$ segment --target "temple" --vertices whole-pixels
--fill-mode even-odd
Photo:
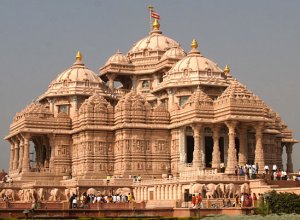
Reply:
[[[220,173],[220,164],[225,165],[225,174],[233,174],[236,166],[242,166],[247,163],[258,164],[260,174],[265,165],[283,167],[282,153],[285,146],[287,157],[287,172],[293,172],[292,151],[295,140],[291,131],[278,114],[274,111],[244,85],[233,77],[229,67],[221,68],[213,61],[205,57],[200,51],[196,39],[192,40],[190,52],[185,52],[178,42],[164,35],[160,29],[159,21],[155,19],[152,30],[146,37],[136,42],[126,54],[122,54],[119,50],[109,58],[96,74],[85,66],[82,54],[78,51],[74,64],[58,75],[50,84],[46,92],[16,115],[10,127],[9,133],[5,138],[10,144],[10,156],[9,175],[16,181],[30,182],[36,180],[67,181],[72,180],[76,181],[85,180],[96,180],[110,178],[127,178],[138,176],[145,180],[159,179],[165,176],[179,178]],[[155,194],[152,199],[162,199],[155,185]],[[139,191],[140,198],[148,198],[148,194]],[[173,198],[180,198],[180,191],[174,192]],[[143,187],[135,190],[145,190]]]

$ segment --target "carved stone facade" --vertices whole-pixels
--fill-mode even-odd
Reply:
[[[231,77],[230,70],[227,66],[223,71],[217,64],[205,57],[199,52],[197,42],[193,40],[190,51],[187,55],[177,42],[163,35],[159,28],[159,24],[156,20],[149,35],[136,43],[126,56],[119,52],[110,57],[97,75],[82,64],[82,55],[78,53],[74,64],[55,79],[44,94],[15,116],[6,139],[10,142],[10,176],[16,180],[49,179],[59,180],[68,179],[100,179],[109,176],[121,177],[140,176],[145,179],[160,178],[164,175],[183,176],[187,173],[203,173],[210,169],[217,171],[221,163],[225,164],[227,174],[233,174],[236,166],[241,166],[248,162],[258,164],[261,173],[265,164],[282,167],[282,148],[286,145],[288,173],[293,170],[292,157],[293,144],[297,142],[292,136],[292,131],[285,125],[280,116],[241,83]],[[178,192],[183,190],[179,184],[164,186],[154,186],[153,198],[167,197],[178,198]],[[147,192],[147,185],[136,189],[142,192]],[[139,193],[140,198],[147,198],[147,193]]]

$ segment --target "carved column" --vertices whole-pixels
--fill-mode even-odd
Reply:
[[[29,144],[30,138],[28,134],[27,134],[25,135],[24,136],[24,148],[23,157],[22,166],[22,170],[26,172],[30,171],[30,166],[29,162],[30,164],[29,149]]]
[[[165,198],[163,199],[168,200],[169,198],[169,185],[165,185],[164,190],[165,188]]]
[[[255,127],[256,132],[255,136],[256,140],[255,155],[255,165],[257,162],[259,169],[259,173],[263,173],[264,171],[265,162],[264,159],[264,152],[262,142],[262,138],[263,132],[262,134],[263,128],[263,124],[261,123],[257,123]]]
[[[247,162],[248,158],[247,157],[248,148],[247,141],[247,127],[243,125],[242,125],[240,129],[240,145],[239,156],[239,160],[238,162],[239,166],[244,166]]]
[[[17,164],[18,164],[16,168],[17,169],[20,171],[22,170],[23,165],[24,149],[24,140],[22,139],[20,139],[20,141],[18,149],[19,153],[18,151],[18,160]]]
[[[200,127],[199,130],[199,136],[200,142],[199,146],[200,152],[200,158],[199,165],[200,169],[204,169],[205,167],[205,140],[204,127]]]
[[[212,168],[214,168],[216,169],[220,167],[221,160],[220,155],[219,138],[219,130],[220,126],[219,125],[215,125],[213,128],[213,145],[212,162]]]
[[[173,187],[173,194],[172,198],[173,200],[177,200],[177,193],[178,195],[177,190],[178,189],[177,184],[174,184]]]
[[[289,173],[292,173],[293,172],[293,168],[292,155],[293,147],[293,143],[287,143],[286,146],[287,162],[287,170],[285,170]]]
[[[235,166],[237,166],[236,148],[235,145],[235,129],[237,122],[233,121],[228,121],[230,122],[226,122],[226,124],[229,130],[228,137],[229,135],[229,137],[228,156],[226,170],[225,172],[228,174],[234,174],[235,168]]]
[[[161,200],[161,187],[159,184],[157,187],[157,200]]]
[[[182,185],[180,184],[178,184],[177,193],[177,199],[180,200],[182,199]]]
[[[163,185],[161,185],[161,190],[160,197],[161,195],[160,199],[162,200],[165,200],[165,186]]]
[[[19,146],[17,140],[14,144],[14,156],[13,165],[13,169],[16,170],[18,169],[19,157]]]
[[[169,193],[168,200],[172,200],[173,198],[173,185],[169,185],[168,189],[169,187]]]
[[[185,144],[186,146],[185,137],[185,128],[180,128],[179,133],[179,145],[180,159],[180,163],[186,163],[186,149]]]
[[[201,166],[200,159],[200,133],[199,135],[200,130],[200,126],[198,125],[194,125],[193,127],[192,125],[194,136],[193,134],[194,138],[194,144],[193,161],[193,167],[198,168]]]
[[[14,150],[15,146],[13,142],[14,141],[10,141],[10,161],[9,172],[12,172],[14,168],[13,165],[14,167],[14,155],[15,157],[14,153],[15,149]]]

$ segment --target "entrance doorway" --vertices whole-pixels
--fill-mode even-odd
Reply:
[[[212,167],[212,160],[213,144],[213,138],[210,136],[205,136],[205,161],[206,167]]]
[[[185,158],[187,158],[186,163],[192,163],[193,161],[194,144],[194,137],[192,136],[186,136],[186,153],[187,157]]]

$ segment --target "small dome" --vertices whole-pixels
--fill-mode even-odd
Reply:
[[[197,41],[193,40],[192,44],[191,45],[192,49],[188,54],[188,55],[181,60],[177,62],[169,72],[170,74],[183,72],[187,70],[190,72],[204,72],[211,71],[212,73],[217,72],[217,73],[221,73],[223,72],[216,63],[215,63],[202,55],[197,48],[198,46]]]
[[[154,29],[154,30],[150,32],[150,35],[142,39],[136,43],[134,45],[129,51],[128,54],[130,58],[130,59],[133,63],[135,60],[139,60],[140,58],[152,56],[162,56],[164,52],[173,47],[180,47],[179,43],[172,39],[168,37],[163,35],[161,31],[159,29],[158,21],[156,20],[153,25]]]
[[[173,47],[171,48],[165,52],[163,56],[162,55],[161,60],[169,58],[177,59],[181,59],[186,56],[186,54],[184,50],[180,47]]]
[[[129,64],[129,59],[123,54],[118,50],[117,51],[117,52],[108,59],[105,65],[112,64],[110,63],[119,64]]]
[[[83,64],[82,60],[82,56],[79,51],[76,56],[76,60],[74,64],[69,68],[58,75],[56,79],[52,81],[48,88],[48,91],[39,98],[39,100],[43,99],[43,98],[51,96],[68,95],[80,94],[81,95],[92,95],[95,91],[99,92],[103,94],[107,94],[106,88],[103,82],[94,72],[90,70]]]

